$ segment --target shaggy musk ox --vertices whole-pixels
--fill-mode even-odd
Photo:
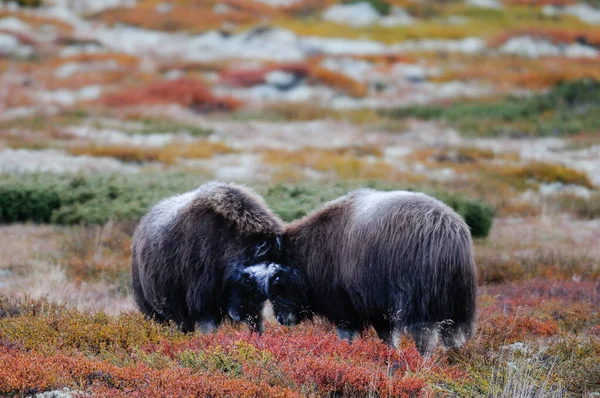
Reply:
[[[288,226],[283,235],[283,250],[278,265],[270,266],[266,289],[277,319],[282,324],[293,325],[316,314],[325,317],[336,325],[339,337],[351,340],[361,331],[373,325],[379,337],[389,344],[396,346],[396,332],[408,332],[415,340],[418,349],[422,354],[431,353],[440,334],[445,347],[458,347],[473,333],[476,295],[476,275],[470,231],[464,221],[450,207],[425,194],[402,191],[386,192],[361,189],[328,203],[323,208]]]
[[[162,200],[143,217],[133,236],[132,271],[134,296],[140,311],[160,322],[174,321],[185,332],[193,332],[197,322],[204,333],[212,330],[227,318],[248,323],[253,331],[263,332],[262,308],[266,298],[264,288],[260,288],[255,275],[257,268],[263,269],[276,257],[283,228],[282,223],[271,212],[260,196],[241,186],[214,182],[200,186],[196,190]]]

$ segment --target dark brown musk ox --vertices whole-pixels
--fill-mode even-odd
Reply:
[[[287,226],[283,235],[282,253],[277,265],[271,265],[264,284],[276,318],[282,324],[290,326],[316,315],[324,317],[336,325],[339,337],[350,340],[370,326],[374,327],[379,337],[390,345],[395,346],[398,332],[411,334],[421,355],[432,353],[440,334],[445,347],[459,347],[473,334],[476,305],[476,272],[469,228],[457,213],[443,203],[425,194],[402,191],[383,192],[361,188],[327,204],[322,208]]]
[[[271,211],[260,196],[245,187],[212,181],[201,186],[195,190],[162,200],[143,217],[133,236],[132,259],[132,273],[134,298],[141,312],[160,322],[174,322],[185,332],[194,332],[197,322],[202,332],[210,332],[226,319],[249,323],[251,330],[261,333],[264,329],[262,311],[266,298],[264,288],[259,287],[255,277],[255,270],[263,268],[276,257],[283,227],[281,222]]]

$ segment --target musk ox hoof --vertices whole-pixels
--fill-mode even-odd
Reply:
[[[358,330],[339,327],[337,327],[336,330],[338,337],[343,340],[347,340],[350,344],[351,343],[357,338],[359,333]]]

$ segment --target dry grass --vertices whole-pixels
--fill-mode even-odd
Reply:
[[[263,153],[263,159],[266,163],[286,168],[286,173],[290,172],[289,168],[310,169],[323,173],[328,176],[351,180],[360,179],[374,179],[388,181],[393,181],[400,178],[401,174],[386,162],[377,159],[381,154],[380,148],[374,147],[358,147],[356,148],[346,148],[338,150],[325,150],[308,148],[300,151],[267,151]]]
[[[198,140],[191,143],[177,142],[168,145],[164,147],[147,147],[115,145],[100,145],[72,146],[66,148],[71,154],[78,155],[84,155],[98,157],[110,157],[118,159],[125,162],[134,162],[138,163],[151,162],[158,162],[170,165],[175,164],[178,159],[207,159],[219,154],[230,153],[234,151],[224,143],[205,140]]]
[[[76,283],[89,282],[109,281],[125,291],[129,290],[130,279],[131,238],[133,231],[133,225],[110,222],[103,226],[74,227],[63,243],[61,258],[61,262],[69,278]]]
[[[355,97],[365,97],[368,93],[368,88],[366,84],[357,81],[341,73],[317,66],[313,66],[310,70],[309,75],[309,79],[318,82],[335,89],[344,92],[349,95]]]
[[[52,26],[57,29],[59,34],[65,35],[69,35],[72,33],[73,29],[71,25],[65,22],[59,20],[21,11],[14,11],[0,10],[0,18],[10,17],[14,17],[28,24],[37,29],[43,26]]]
[[[510,30],[495,37],[490,40],[490,45],[495,46],[501,45],[513,37],[524,36],[529,36],[548,40],[554,43],[571,43],[584,41],[586,43],[592,46],[596,47],[600,45],[600,32],[593,27],[583,27],[579,29],[559,28],[526,28]]]
[[[574,184],[583,186],[587,188],[594,188],[587,174],[570,168],[561,164],[541,162],[534,162],[520,166],[507,166],[503,168],[495,170],[499,175],[508,179],[517,186],[526,186],[532,183],[550,183],[559,182],[563,184]]]
[[[24,148],[27,149],[42,149],[55,146],[69,141],[75,138],[73,135],[59,128],[50,128],[50,129],[38,131],[15,129],[4,130],[0,129],[0,148],[6,147],[16,149]]]
[[[0,295],[12,294],[21,297],[28,297],[34,299],[47,299],[53,302],[67,304],[82,311],[96,312],[101,310],[113,314],[134,309],[133,299],[128,295],[129,287],[125,279],[117,280],[114,273],[104,274],[102,278],[81,280],[77,281],[69,277],[74,274],[68,271],[69,264],[76,256],[73,251],[64,248],[77,241],[83,242],[88,237],[93,236],[93,228],[87,229],[82,227],[64,228],[50,226],[13,225],[0,227],[0,232],[4,238],[0,240],[0,270],[8,271],[7,276],[0,274]],[[112,231],[104,240],[113,240],[112,245],[116,245],[115,239],[128,239],[129,232],[116,232],[118,227],[103,227],[107,231]],[[100,257],[105,256],[105,246],[94,246],[93,240],[88,240],[90,252],[97,252]],[[121,257],[120,268],[128,270],[128,261]]]
[[[172,9],[166,13],[159,12],[156,7],[162,2],[152,1],[143,2],[132,8],[119,8],[103,12],[97,17],[110,25],[118,23],[124,23],[148,29],[168,31],[188,31],[196,33],[224,28],[233,24],[237,25],[242,24],[256,23],[265,17],[282,15],[270,6],[252,2],[235,0],[227,0],[222,2],[210,1],[181,1],[176,4],[172,4]],[[214,7],[219,3],[229,5],[229,10],[221,12],[215,12]]]
[[[532,59],[521,57],[499,57],[493,59],[486,57],[468,57],[455,55],[449,56],[449,60],[441,61],[444,65],[444,71],[438,76],[433,77],[432,81],[443,82],[458,80],[468,81],[473,80],[480,80],[492,84],[502,90],[508,90],[516,88],[526,88],[534,90],[544,89],[565,81],[573,81],[587,78],[596,80],[600,80],[600,72],[597,67],[597,61],[593,59],[567,59],[563,57],[544,57],[536,59]]]
[[[564,215],[557,216],[543,213],[536,217],[521,219],[496,219],[491,232],[487,240],[476,242],[476,259],[480,272],[480,283],[501,283],[535,277],[562,278],[584,278],[592,280],[600,276],[600,247],[597,243],[600,239],[600,220],[578,221]]]

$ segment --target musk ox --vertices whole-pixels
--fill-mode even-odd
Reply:
[[[278,265],[270,267],[265,286],[277,320],[284,325],[293,325],[316,314],[330,320],[336,325],[339,337],[351,340],[360,332],[372,325],[380,338],[390,345],[395,346],[397,332],[405,332],[413,337],[420,353],[427,354],[433,349],[440,334],[445,347],[459,347],[473,332],[476,301],[476,272],[472,251],[472,241],[469,229],[461,217],[445,204],[425,194],[402,191],[382,192],[362,188],[329,203],[322,208],[287,226],[284,232],[282,250]]]
[[[141,312],[161,322],[173,321],[185,332],[193,332],[197,322],[202,331],[208,332],[216,327],[225,319],[247,322],[253,331],[263,332],[262,308],[266,298],[264,289],[257,283],[253,270],[257,264],[267,264],[276,257],[283,225],[269,209],[260,196],[241,186],[216,182],[203,184],[196,190],[162,200],[143,217],[133,236],[132,261],[132,273],[134,298]]]

